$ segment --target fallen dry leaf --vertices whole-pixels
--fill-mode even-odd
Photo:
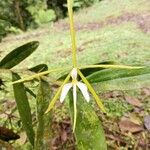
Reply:
[[[120,120],[122,121],[119,122],[119,127],[122,132],[129,132],[134,133],[139,132],[144,130],[142,126],[143,125],[140,125],[136,124],[129,119],[128,118],[124,118]]]
[[[18,134],[14,133],[15,132],[11,129],[9,129],[5,127],[0,127],[0,140],[7,141],[19,139],[20,137]]]
[[[130,104],[137,107],[141,107],[142,105],[142,103],[137,99],[129,96],[125,96],[125,100]]]
[[[144,124],[147,130],[150,131],[150,115],[146,116],[144,118]]]

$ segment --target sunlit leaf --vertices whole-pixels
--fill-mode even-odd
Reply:
[[[92,74],[91,75],[87,77],[87,80],[92,83],[94,83],[106,81],[116,79],[130,77],[141,75],[148,74],[150,74],[150,67],[143,67],[145,68],[135,69],[108,69],[102,70]]]
[[[79,92],[78,94],[77,101],[77,121],[75,131],[75,136],[77,144],[77,149],[82,150],[86,150],[90,149],[97,150],[107,150],[107,144],[106,146],[105,135],[102,126],[101,122],[91,106],[91,104],[86,102]],[[72,92],[70,92],[69,94],[70,104],[71,118],[73,121],[73,111],[74,113],[73,106],[73,101]]]
[[[87,77],[87,80],[91,83],[95,83],[94,85],[99,88],[99,91],[116,90],[128,90],[141,88],[145,86],[149,86],[150,84],[150,79],[149,81],[150,75],[150,69],[147,65],[146,67],[138,69],[107,69],[96,72]]]
[[[33,128],[32,124],[32,120],[31,111],[28,100],[26,93],[25,86],[24,87],[23,83],[18,83],[14,85],[13,86],[14,94],[17,105],[17,106],[21,120],[24,128],[26,132],[28,138],[31,144],[34,145],[34,137],[35,137]],[[12,73],[12,80],[15,81],[19,79],[20,79],[19,75],[15,73]]]
[[[26,58],[36,50],[39,45],[39,42],[37,41],[32,41],[17,48],[12,51],[1,60],[0,64],[0,68],[10,69],[18,64]]]
[[[44,114],[48,106],[51,92],[50,86],[47,82],[40,80],[40,81],[37,97],[36,99],[37,103],[37,127],[36,132],[35,149],[38,150],[45,149],[49,146],[47,145],[48,143],[48,139],[49,139],[51,134],[52,134],[50,127],[51,119],[50,113],[46,114]],[[47,140],[45,135],[49,136]]]
[[[145,87],[149,87],[150,85],[150,74],[143,74],[145,75],[131,76],[133,77],[120,78],[112,80],[105,81],[103,82],[94,83],[93,86],[95,86],[95,89],[100,89],[96,92],[108,91],[113,90],[130,90],[137,89]]]

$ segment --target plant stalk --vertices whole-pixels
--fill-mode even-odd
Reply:
[[[77,66],[76,51],[77,47],[76,49],[76,46],[75,31],[74,26],[73,11],[72,6],[73,8],[72,4],[73,6],[73,0],[67,0],[68,11],[70,26],[71,39],[72,43],[72,59],[73,67],[76,68]]]

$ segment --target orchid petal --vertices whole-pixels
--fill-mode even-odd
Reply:
[[[89,102],[90,100],[90,98],[87,87],[84,83],[80,82],[78,82],[77,85],[78,87],[81,91],[86,101]]]
[[[76,125],[77,113],[77,109],[76,105],[77,97],[76,85],[74,83],[73,88],[73,97],[74,111],[74,116],[73,129],[73,133],[75,130]]]
[[[69,84],[66,84],[63,86],[60,98],[60,99],[61,104],[64,100],[68,92],[71,88],[72,87],[72,83],[67,83]]]

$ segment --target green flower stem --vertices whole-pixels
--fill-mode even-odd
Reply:
[[[91,85],[81,72],[78,68],[78,73],[80,76],[82,80],[87,86],[89,90],[92,94],[96,101],[96,102],[101,110],[105,113],[106,113],[105,107],[103,105],[101,101],[95,91]]]
[[[48,113],[54,106],[61,92],[64,85],[68,82],[70,78],[70,74],[68,74],[68,75],[61,86],[57,91],[57,92],[52,100],[51,100],[49,105],[45,113]]]
[[[39,77],[47,74],[53,72],[62,71],[63,70],[64,72],[64,69],[70,69],[70,67],[66,68],[68,67],[64,68],[61,68],[53,69],[45,71],[38,73],[35,74],[25,78],[23,78],[19,80],[12,82],[12,84],[21,83],[22,82],[29,81],[35,78],[39,78]]]
[[[108,68],[121,69],[139,69],[144,67],[137,66],[133,66],[119,65],[87,65],[85,66],[78,67],[81,69],[90,68]]]
[[[73,67],[76,68],[77,67],[76,52],[76,48],[77,50],[76,45],[76,41],[75,36],[76,38],[74,26],[73,11],[72,7],[73,3],[73,0],[67,0],[68,10],[69,19],[70,25],[70,29],[72,44],[72,59]]]

